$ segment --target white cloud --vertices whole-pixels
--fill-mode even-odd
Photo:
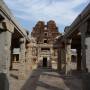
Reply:
[[[62,26],[62,25],[64,26],[65,24],[65,26],[70,24],[76,17],[80,12],[81,11],[75,11],[74,9],[78,7],[83,4],[84,4],[84,8],[89,2],[89,0],[5,0],[5,1],[9,7],[10,8],[11,8],[16,17],[17,17],[23,20],[30,21],[28,20],[33,21],[31,20],[35,21],[35,23],[39,20],[43,20],[47,21],[51,19],[54,19],[57,23],[57,24]]]

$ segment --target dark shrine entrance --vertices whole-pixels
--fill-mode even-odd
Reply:
[[[43,59],[43,67],[47,67],[47,58],[45,56]]]

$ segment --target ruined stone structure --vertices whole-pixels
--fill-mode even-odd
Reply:
[[[62,35],[62,36],[58,38],[59,44],[58,42],[59,46],[59,49],[58,47],[59,53],[59,60],[58,60],[60,64],[59,69],[64,71],[67,75],[71,70],[73,70],[72,66],[71,53],[71,49],[75,49],[76,51],[77,59],[77,63],[76,61],[77,66],[74,70],[85,72],[88,72],[86,71],[90,72],[90,57],[89,57],[90,52],[89,48],[90,50],[90,34],[89,36],[90,30],[90,3],[75,20],[70,26],[66,27],[64,31],[64,35]]]
[[[18,76],[19,79],[23,79],[25,76],[25,72],[26,68],[25,63],[26,65],[26,49],[27,51],[26,47],[27,43],[31,40],[28,38],[28,34],[27,31],[26,31],[19,25],[10,11],[3,1],[4,0],[0,0],[0,89],[3,90],[10,90],[9,84],[10,80],[9,82],[10,78],[10,72],[13,70],[17,70]]]
[[[38,67],[41,67],[54,69],[58,69],[58,71],[62,71],[63,72],[67,75],[71,75],[71,72],[75,70],[80,72],[84,72],[85,74],[83,75],[87,75],[85,78],[88,76],[89,79],[90,77],[90,32],[90,4],[85,8],[83,12],[79,15],[71,25],[65,28],[64,33],[62,36],[58,31],[58,28],[56,24],[53,20],[48,21],[46,26],[43,21],[38,21],[34,28],[33,29],[30,36],[30,33],[21,27],[15,19],[11,12],[3,1],[4,0],[0,0],[0,90],[12,90],[13,86],[13,79],[12,81],[11,77],[17,78],[18,81],[26,80],[26,78],[32,70]],[[17,86],[16,89],[14,90],[17,90]],[[11,73],[14,72],[13,74]]]
[[[30,38],[30,43],[27,44],[27,52],[26,56],[27,54],[26,58],[27,56],[26,60],[28,61],[26,61],[27,65],[27,69],[30,73],[30,70],[32,70],[36,68],[37,66],[37,46],[35,38],[31,37]]]
[[[31,37],[29,37],[29,32],[22,28],[19,24],[15,19],[15,17],[14,17],[9,9],[3,1],[4,0],[1,0],[0,3],[0,82],[0,89],[5,90],[11,90],[12,87],[13,89],[13,79],[11,79],[11,77],[15,77],[19,80],[25,80],[27,76],[27,74],[35,68],[38,67],[56,68],[57,62],[57,45],[54,45],[55,38],[60,34],[58,31],[58,29],[55,22],[53,21],[52,20],[47,23],[47,25],[43,24],[45,23],[41,21],[37,23],[35,27],[34,26],[33,30],[31,34]]]
[[[60,36],[60,33],[58,31],[58,27],[57,27],[55,22],[52,20],[46,23],[48,24],[46,26],[45,23],[43,21],[39,21],[35,26],[33,29],[32,34],[31,32],[31,36],[35,38],[36,39],[37,49],[36,47],[37,56],[36,54],[37,57],[35,61],[37,61],[38,65],[38,67],[43,67],[52,68],[50,67],[55,68],[55,65],[57,65],[57,48],[58,48],[56,44],[56,46],[54,45],[55,39],[59,34]]]

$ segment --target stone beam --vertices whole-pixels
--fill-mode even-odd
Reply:
[[[68,28],[65,32],[65,36],[68,37],[71,35],[72,35],[72,33],[76,32],[81,25],[82,23],[83,21],[83,23],[87,21],[88,19],[89,17],[90,19],[90,2],[88,5],[82,12],[74,21]]]
[[[6,20],[5,22],[6,24],[5,24],[7,28],[5,28],[9,30],[8,28],[13,28],[11,26],[14,26],[22,35],[24,37],[28,40],[26,41],[29,41],[29,37],[28,39],[27,34],[24,28],[22,28],[20,24],[17,22],[15,18],[12,14],[10,10],[4,2],[3,0],[0,0],[0,13],[2,13],[2,14],[9,23],[9,25],[7,25]],[[12,30],[14,29],[9,29]],[[12,24],[13,25],[11,25],[11,24]]]

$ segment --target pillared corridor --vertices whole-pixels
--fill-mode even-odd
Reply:
[[[81,2],[78,0],[25,0],[27,1],[21,0],[0,0],[0,90],[90,90],[90,4],[90,0],[81,0]],[[22,23],[24,23],[27,28],[27,29],[24,28],[19,24],[12,12],[17,12],[19,16],[18,19],[20,19]],[[79,9],[79,7],[77,6],[83,7],[84,10],[79,12],[75,20],[74,19],[76,17],[73,17]],[[70,20],[74,20],[71,24],[69,22],[66,27],[66,25],[63,25]],[[33,16],[33,12],[32,8],[36,8],[35,10],[35,16]],[[37,18],[36,20],[38,14],[41,15],[38,19]],[[27,9],[28,8],[24,6],[32,6]],[[39,19],[43,16],[44,18],[45,19]],[[67,20],[65,20],[67,16],[69,16]],[[23,8],[26,8],[24,13]],[[28,16],[27,16],[28,11],[30,15]],[[63,12],[62,8],[66,10]],[[10,7],[8,9],[8,7],[10,3]],[[53,18],[52,15],[56,15]],[[19,8],[20,10],[22,12],[19,12]],[[44,13],[45,11],[47,9],[46,13]],[[24,15],[25,13],[26,12],[27,15]],[[78,5],[75,5],[75,3],[78,4]],[[32,16],[35,17],[35,18],[32,18]],[[36,3],[33,1],[37,1]],[[43,1],[47,1],[47,2],[43,2]],[[71,5],[73,6],[75,7],[71,7]],[[40,12],[37,14],[36,12]],[[50,14],[46,14],[47,12]],[[67,9],[72,8],[69,10]],[[51,16],[52,18],[48,17]],[[64,3],[65,7],[63,5]],[[15,10],[13,8],[14,6]],[[39,3],[38,5],[36,4]],[[76,10],[71,10],[74,9]],[[60,9],[60,14],[59,12]],[[19,18],[21,17],[22,19]]]

